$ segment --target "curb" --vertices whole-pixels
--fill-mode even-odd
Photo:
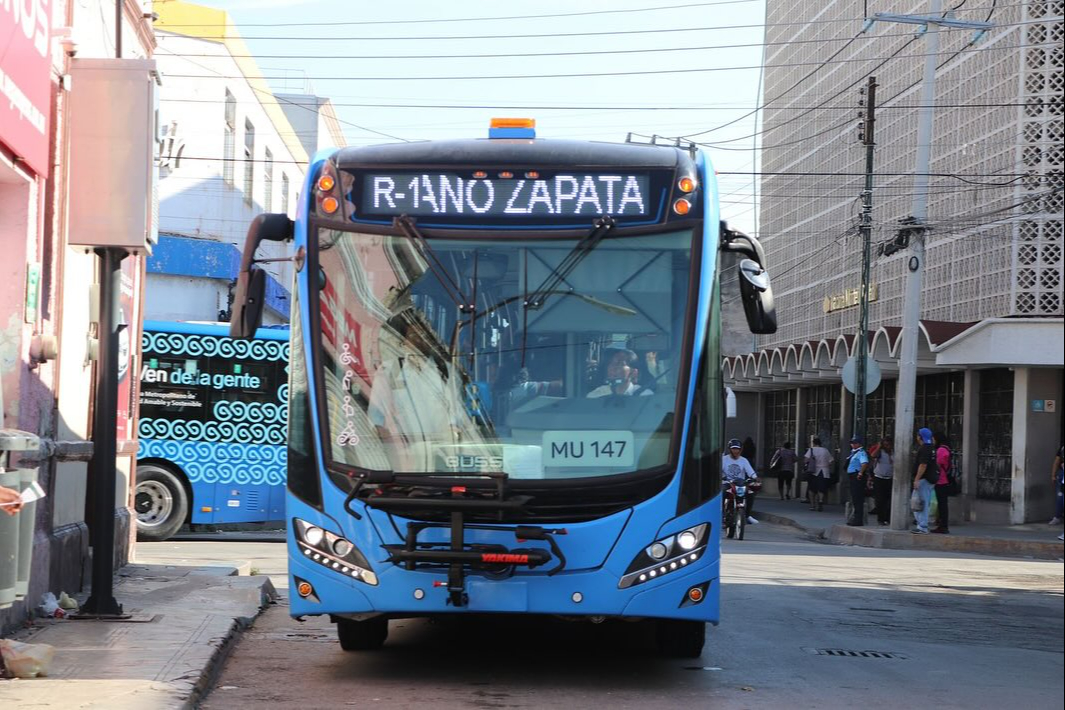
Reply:
[[[907,531],[866,529],[837,524],[828,529],[824,537],[827,541],[835,544],[852,545],[884,549],[937,551],[1009,557],[1019,557],[1054,560],[1063,559],[1063,547],[1060,541],[1040,541],[977,537],[958,535],[915,535]]]
[[[233,618],[228,630],[218,641],[217,645],[205,664],[199,676],[194,683],[191,692],[180,706],[187,710],[196,710],[212,689],[226,660],[244,631],[252,626],[256,618],[268,605],[276,602],[279,596],[269,577],[261,576],[255,578],[259,583],[259,604],[249,615],[237,616]],[[239,570],[234,570],[228,576],[239,576]]]

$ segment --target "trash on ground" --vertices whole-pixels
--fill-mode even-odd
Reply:
[[[65,592],[61,592],[58,602],[58,606],[62,609],[67,610],[76,610],[79,606],[77,601],[71,597]]]
[[[39,676],[46,676],[54,656],[54,647],[47,644],[30,644],[8,639],[0,639],[0,655],[3,659],[8,675],[17,678],[35,678]]]
[[[48,618],[66,618],[66,611],[60,605],[58,600],[52,592],[47,592],[42,595],[41,603],[38,608],[40,616]]]

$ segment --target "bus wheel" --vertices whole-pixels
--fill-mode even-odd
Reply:
[[[386,617],[382,616],[363,621],[355,621],[344,619],[338,619],[336,623],[339,642],[342,649],[346,651],[371,650],[379,649],[384,643],[388,634],[388,622]]]
[[[168,469],[150,464],[144,464],[137,467],[136,475],[137,483],[134,494],[134,505],[138,539],[145,541],[161,541],[169,538],[176,533],[185,522],[188,511],[188,500],[185,489],[178,477]]]
[[[695,658],[701,655],[705,643],[706,629],[705,621],[674,620],[657,620],[657,639],[658,649],[661,655],[676,658]]]

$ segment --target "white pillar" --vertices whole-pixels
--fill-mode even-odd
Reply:
[[[1014,373],[1011,480],[1011,493],[1009,509],[1009,519],[1011,524],[1024,524],[1027,505],[1025,459],[1028,446],[1028,412],[1030,368],[1016,367]]]
[[[771,443],[766,440],[765,416],[766,404],[766,393],[759,391],[757,394],[755,432],[754,437],[756,444],[756,461],[749,462],[758,471],[764,470],[764,466],[763,462],[767,462],[766,451]]]

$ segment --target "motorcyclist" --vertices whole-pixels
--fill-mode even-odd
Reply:
[[[728,453],[723,456],[721,469],[722,481],[742,483],[750,479],[757,481],[758,477],[750,462],[741,455],[742,445],[738,439],[733,438],[728,443]],[[754,524],[758,522],[752,515],[755,493],[753,489],[748,489],[746,499],[748,516],[747,523]]]

